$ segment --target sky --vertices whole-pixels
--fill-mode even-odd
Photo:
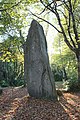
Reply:
[[[57,35],[57,31],[51,26],[49,26],[48,34],[47,35],[46,40],[47,38],[48,51],[49,55],[52,55],[54,52],[53,45],[55,36]]]

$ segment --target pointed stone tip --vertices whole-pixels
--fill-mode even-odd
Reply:
[[[34,18],[31,23],[31,25],[38,25],[39,24]]]
[[[40,26],[42,30],[43,29],[42,25],[38,24],[40,23],[34,19],[33,19],[31,23],[31,27],[35,27],[34,28],[38,26],[39,28]]]
[[[33,24],[33,22],[38,23],[34,18],[32,21]]]

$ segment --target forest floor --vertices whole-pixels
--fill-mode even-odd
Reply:
[[[33,98],[28,96],[27,90],[26,88],[16,87],[14,88],[5,88],[2,95],[0,97],[0,120],[80,120],[80,93],[63,93],[63,95],[59,97],[59,101],[54,102],[52,101],[36,99]]]

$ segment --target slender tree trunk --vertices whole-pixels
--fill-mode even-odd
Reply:
[[[63,77],[66,82],[67,79],[67,74],[64,66],[63,69]]]
[[[78,62],[78,80],[80,83],[80,55],[79,53]]]
[[[77,60],[78,72],[78,82],[80,82],[80,52],[79,52],[75,55],[77,56]]]

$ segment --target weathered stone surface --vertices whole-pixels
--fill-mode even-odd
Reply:
[[[37,21],[33,20],[31,24],[26,42],[25,55],[24,54],[25,58],[24,56],[25,62],[24,66],[25,72],[25,79],[27,79],[28,93],[29,91],[30,96],[32,96],[38,98],[43,98],[56,99],[56,92],[54,82],[54,78],[52,76],[51,70],[49,64],[49,60],[47,51],[47,47],[46,38],[44,34],[43,28],[42,27]]]

